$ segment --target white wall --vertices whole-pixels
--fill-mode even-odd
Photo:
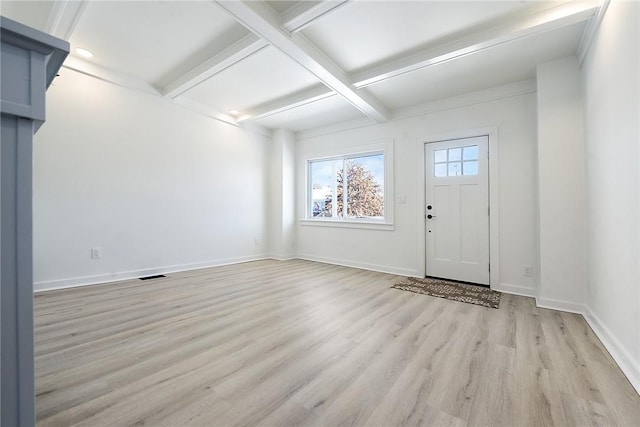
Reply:
[[[585,122],[587,182],[588,304],[591,324],[636,388],[640,391],[640,131],[640,68],[639,64],[640,46],[640,3],[612,1],[583,67],[583,83],[585,98]]]
[[[279,129],[274,132],[273,141],[271,145],[269,166],[270,170],[270,179],[267,197],[267,204],[269,211],[268,244],[270,256],[277,259],[285,259],[294,257],[295,248],[294,205],[295,178],[294,174],[295,162],[295,138],[293,132],[283,129]]]
[[[47,94],[47,121],[35,136],[34,193],[34,261],[35,289],[73,284],[88,283],[257,258],[267,254],[264,241],[258,246],[254,240],[265,235],[268,139],[183,109],[159,97],[129,90],[69,70],[64,68]],[[90,260],[90,248],[94,246],[102,247],[102,260]]]
[[[571,56],[537,65],[538,137],[538,178],[540,242],[538,303],[542,306],[551,306],[580,312],[585,301],[586,265],[585,185],[582,89],[580,83],[580,73],[577,57]]]
[[[443,111],[433,112],[414,117],[361,128],[299,139],[296,153],[296,215],[298,220],[305,217],[305,160],[328,150],[361,146],[390,139],[395,141],[395,210],[394,231],[323,227],[297,224],[298,255],[305,258],[410,275],[420,275],[424,270],[424,260],[420,254],[424,239],[421,229],[424,218],[422,214],[423,206],[418,206],[419,194],[423,187],[421,165],[423,142],[438,134],[498,126],[499,164],[500,266],[499,283],[494,288],[505,288],[532,295],[536,278],[523,276],[523,265],[535,265],[537,261],[536,207],[536,102],[534,93],[529,93],[452,109],[447,102],[441,105]],[[397,204],[397,198],[406,196],[407,204]]]

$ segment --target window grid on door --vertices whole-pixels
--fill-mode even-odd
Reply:
[[[478,145],[459,147],[439,150],[434,150],[434,176],[439,177],[471,175],[478,175]]]

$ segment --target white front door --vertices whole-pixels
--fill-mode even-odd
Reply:
[[[430,143],[426,145],[426,275],[430,276],[488,285],[490,277],[489,272],[489,217],[488,166],[488,136],[475,137]]]

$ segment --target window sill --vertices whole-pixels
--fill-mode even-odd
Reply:
[[[303,226],[311,226],[330,227],[341,228],[364,229],[391,231],[395,230],[393,223],[356,220],[347,220],[325,219],[302,219],[298,222]]]

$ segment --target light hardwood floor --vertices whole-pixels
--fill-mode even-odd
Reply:
[[[38,426],[105,426],[118,425],[183,426],[190,425],[211,426],[368,425],[375,426],[452,425],[541,426],[640,425],[640,398],[580,315],[536,308],[533,299],[504,294],[498,310],[390,289],[398,276],[298,260],[290,261],[262,261],[174,274],[152,281],[130,281],[36,294],[36,377]]]

